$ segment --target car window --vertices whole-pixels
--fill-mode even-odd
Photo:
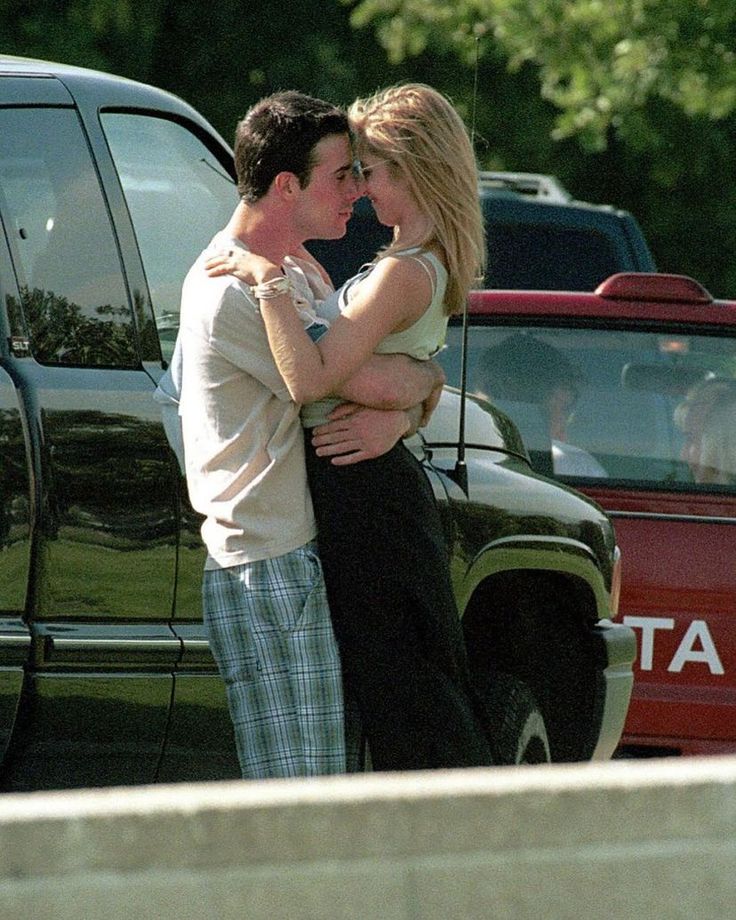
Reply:
[[[121,182],[135,230],[147,278],[163,355],[167,362],[171,356],[179,322],[181,286],[188,269],[215,233],[227,223],[238,200],[236,186],[221,163],[198,137],[182,124],[152,115],[107,112],[102,114],[102,123]]]
[[[471,328],[468,358],[468,389],[486,398],[510,415],[518,426],[533,459],[551,457],[555,476],[632,483],[655,488],[736,489],[736,338],[628,329],[476,326]],[[459,327],[449,329],[448,348],[440,357],[451,384],[459,385]]]
[[[487,265],[484,286],[488,289],[506,289],[592,291],[604,280],[622,268],[622,258],[613,240],[591,227],[583,228],[567,227],[554,223],[499,222],[486,216]]]
[[[23,310],[27,323],[33,355],[42,363],[87,366],[136,366],[138,359],[133,321],[116,242],[95,169],[76,113],[69,109],[0,108],[0,184],[3,190],[5,227],[15,257]]]

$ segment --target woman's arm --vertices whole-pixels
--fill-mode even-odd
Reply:
[[[333,323],[328,333],[315,344],[304,331],[289,294],[260,298],[260,306],[273,356],[292,397],[298,403],[312,402],[335,392],[369,358],[380,341],[390,333],[408,327],[420,317],[431,300],[431,284],[424,269],[415,260],[388,257],[381,260],[370,274],[357,285],[346,309]],[[281,276],[279,267],[252,252],[210,259],[206,266],[210,274],[232,273],[249,284],[257,286]]]
[[[356,286],[352,298],[344,311],[332,324],[328,333],[315,345],[304,332],[287,296],[261,302],[261,310],[274,359],[293,398],[300,403],[311,402],[335,392],[372,354],[378,343],[390,333],[410,325],[424,312],[431,298],[430,284],[423,269],[417,263],[406,259],[387,258],[380,261],[372,272]]]
[[[339,387],[335,395],[350,402],[380,409],[407,409],[434,399],[433,392],[439,388],[440,392],[446,380],[444,372],[439,364],[432,360],[421,361],[402,354],[374,354]]]

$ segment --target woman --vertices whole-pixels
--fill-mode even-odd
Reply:
[[[484,765],[492,763],[485,717],[468,680],[462,635],[450,581],[445,535],[429,482],[416,459],[401,442],[379,458],[343,465],[318,454],[307,431],[307,470],[318,523],[320,553],[347,686],[358,701],[374,770],[395,770]],[[304,330],[279,266],[251,254],[218,257],[207,265],[213,275],[230,271],[254,287],[276,362],[294,400],[303,404],[302,419],[306,429],[322,424],[338,402],[327,397],[374,352],[405,353],[425,360],[442,348],[449,314],[461,309],[468,290],[483,268],[484,244],[474,156],[465,127],[450,103],[437,91],[418,83],[390,88],[350,108],[364,187],[381,222],[394,228],[393,242],[367,267],[326,300],[319,312],[330,321],[330,330],[315,343]]]
[[[680,457],[687,462],[696,483],[709,485],[732,485],[736,483],[736,382],[729,378],[709,376],[695,385],[675,410],[675,422],[685,436],[685,442]]]

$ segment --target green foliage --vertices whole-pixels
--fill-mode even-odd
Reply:
[[[4,0],[0,13],[0,32],[3,52],[7,53],[52,60],[104,70],[114,70],[136,79],[145,79],[152,57],[157,29],[166,0]]]
[[[692,274],[719,296],[736,295],[736,270],[731,254],[736,243],[735,198],[733,170],[736,117],[736,6],[732,0],[454,0],[341,0],[351,8],[351,20],[357,29],[371,25],[392,61],[405,61],[417,54],[454,54],[461,65],[472,62],[475,50],[480,58],[478,133],[487,143],[477,148],[482,165],[554,172],[578,196],[630,208],[642,223],[661,269]],[[491,100],[484,76],[490,58],[498,91]],[[507,105],[507,92],[518,102],[517,90],[523,84],[528,95],[519,108]]]
[[[478,38],[483,48],[494,44],[502,49],[512,70],[532,62],[538,69],[541,94],[559,109],[555,137],[575,136],[589,149],[604,149],[610,128],[625,135],[640,130],[638,114],[650,97],[669,102],[691,117],[724,118],[736,109],[733,43],[736,36],[736,7],[731,0],[457,0],[451,5],[442,0],[359,0],[342,0],[353,5],[352,21],[358,27],[372,24],[391,59],[399,62],[428,48],[453,49],[467,61]]]
[[[293,87],[342,103],[399,80],[414,79],[431,83],[449,95],[469,123],[475,111],[475,139],[480,163],[487,167],[554,173],[577,196],[631,209],[650,239],[660,267],[694,275],[717,295],[736,294],[736,264],[730,255],[736,245],[736,184],[733,180],[736,130],[736,4],[731,0],[452,0],[308,0],[286,5],[280,0],[223,0],[206,7],[192,0],[4,0],[0,7],[1,51],[99,68],[164,87],[197,106],[227,140],[232,138],[236,122],[256,99],[274,90]],[[473,63],[479,57],[477,102],[473,103]]]

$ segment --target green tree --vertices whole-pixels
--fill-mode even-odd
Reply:
[[[0,7],[0,34],[2,38],[1,52],[51,60],[103,70],[112,70],[135,79],[145,80],[148,72],[165,0],[4,0]]]
[[[736,158],[736,6],[732,0],[454,0],[341,0],[351,8],[351,20],[357,29],[372,26],[392,62],[404,62],[416,55],[452,54],[467,67],[480,56],[477,128],[485,143],[477,148],[482,164],[541,170],[555,172],[578,196],[630,208],[642,223],[661,269],[694,275],[718,296],[736,296],[736,264],[732,256],[736,242],[736,186],[733,163]],[[503,95],[510,90],[515,101],[521,86],[528,92],[521,108],[508,107]],[[514,73],[520,82],[499,79],[499,59],[508,75]],[[488,83],[488,60],[497,82]]]
[[[648,100],[659,99],[693,117],[722,119],[736,110],[736,81],[734,77],[736,25],[736,5],[730,0],[457,0],[452,4],[439,0],[342,0],[354,7],[351,20],[358,27],[372,22],[391,59],[398,62],[432,47],[454,49],[465,61],[471,59],[477,42],[481,39],[481,54],[492,43],[502,49],[512,70],[530,62],[537,66],[542,95],[559,109],[555,131],[556,137],[576,136],[591,149],[604,147],[611,128],[640,142],[649,127],[640,115]]]

